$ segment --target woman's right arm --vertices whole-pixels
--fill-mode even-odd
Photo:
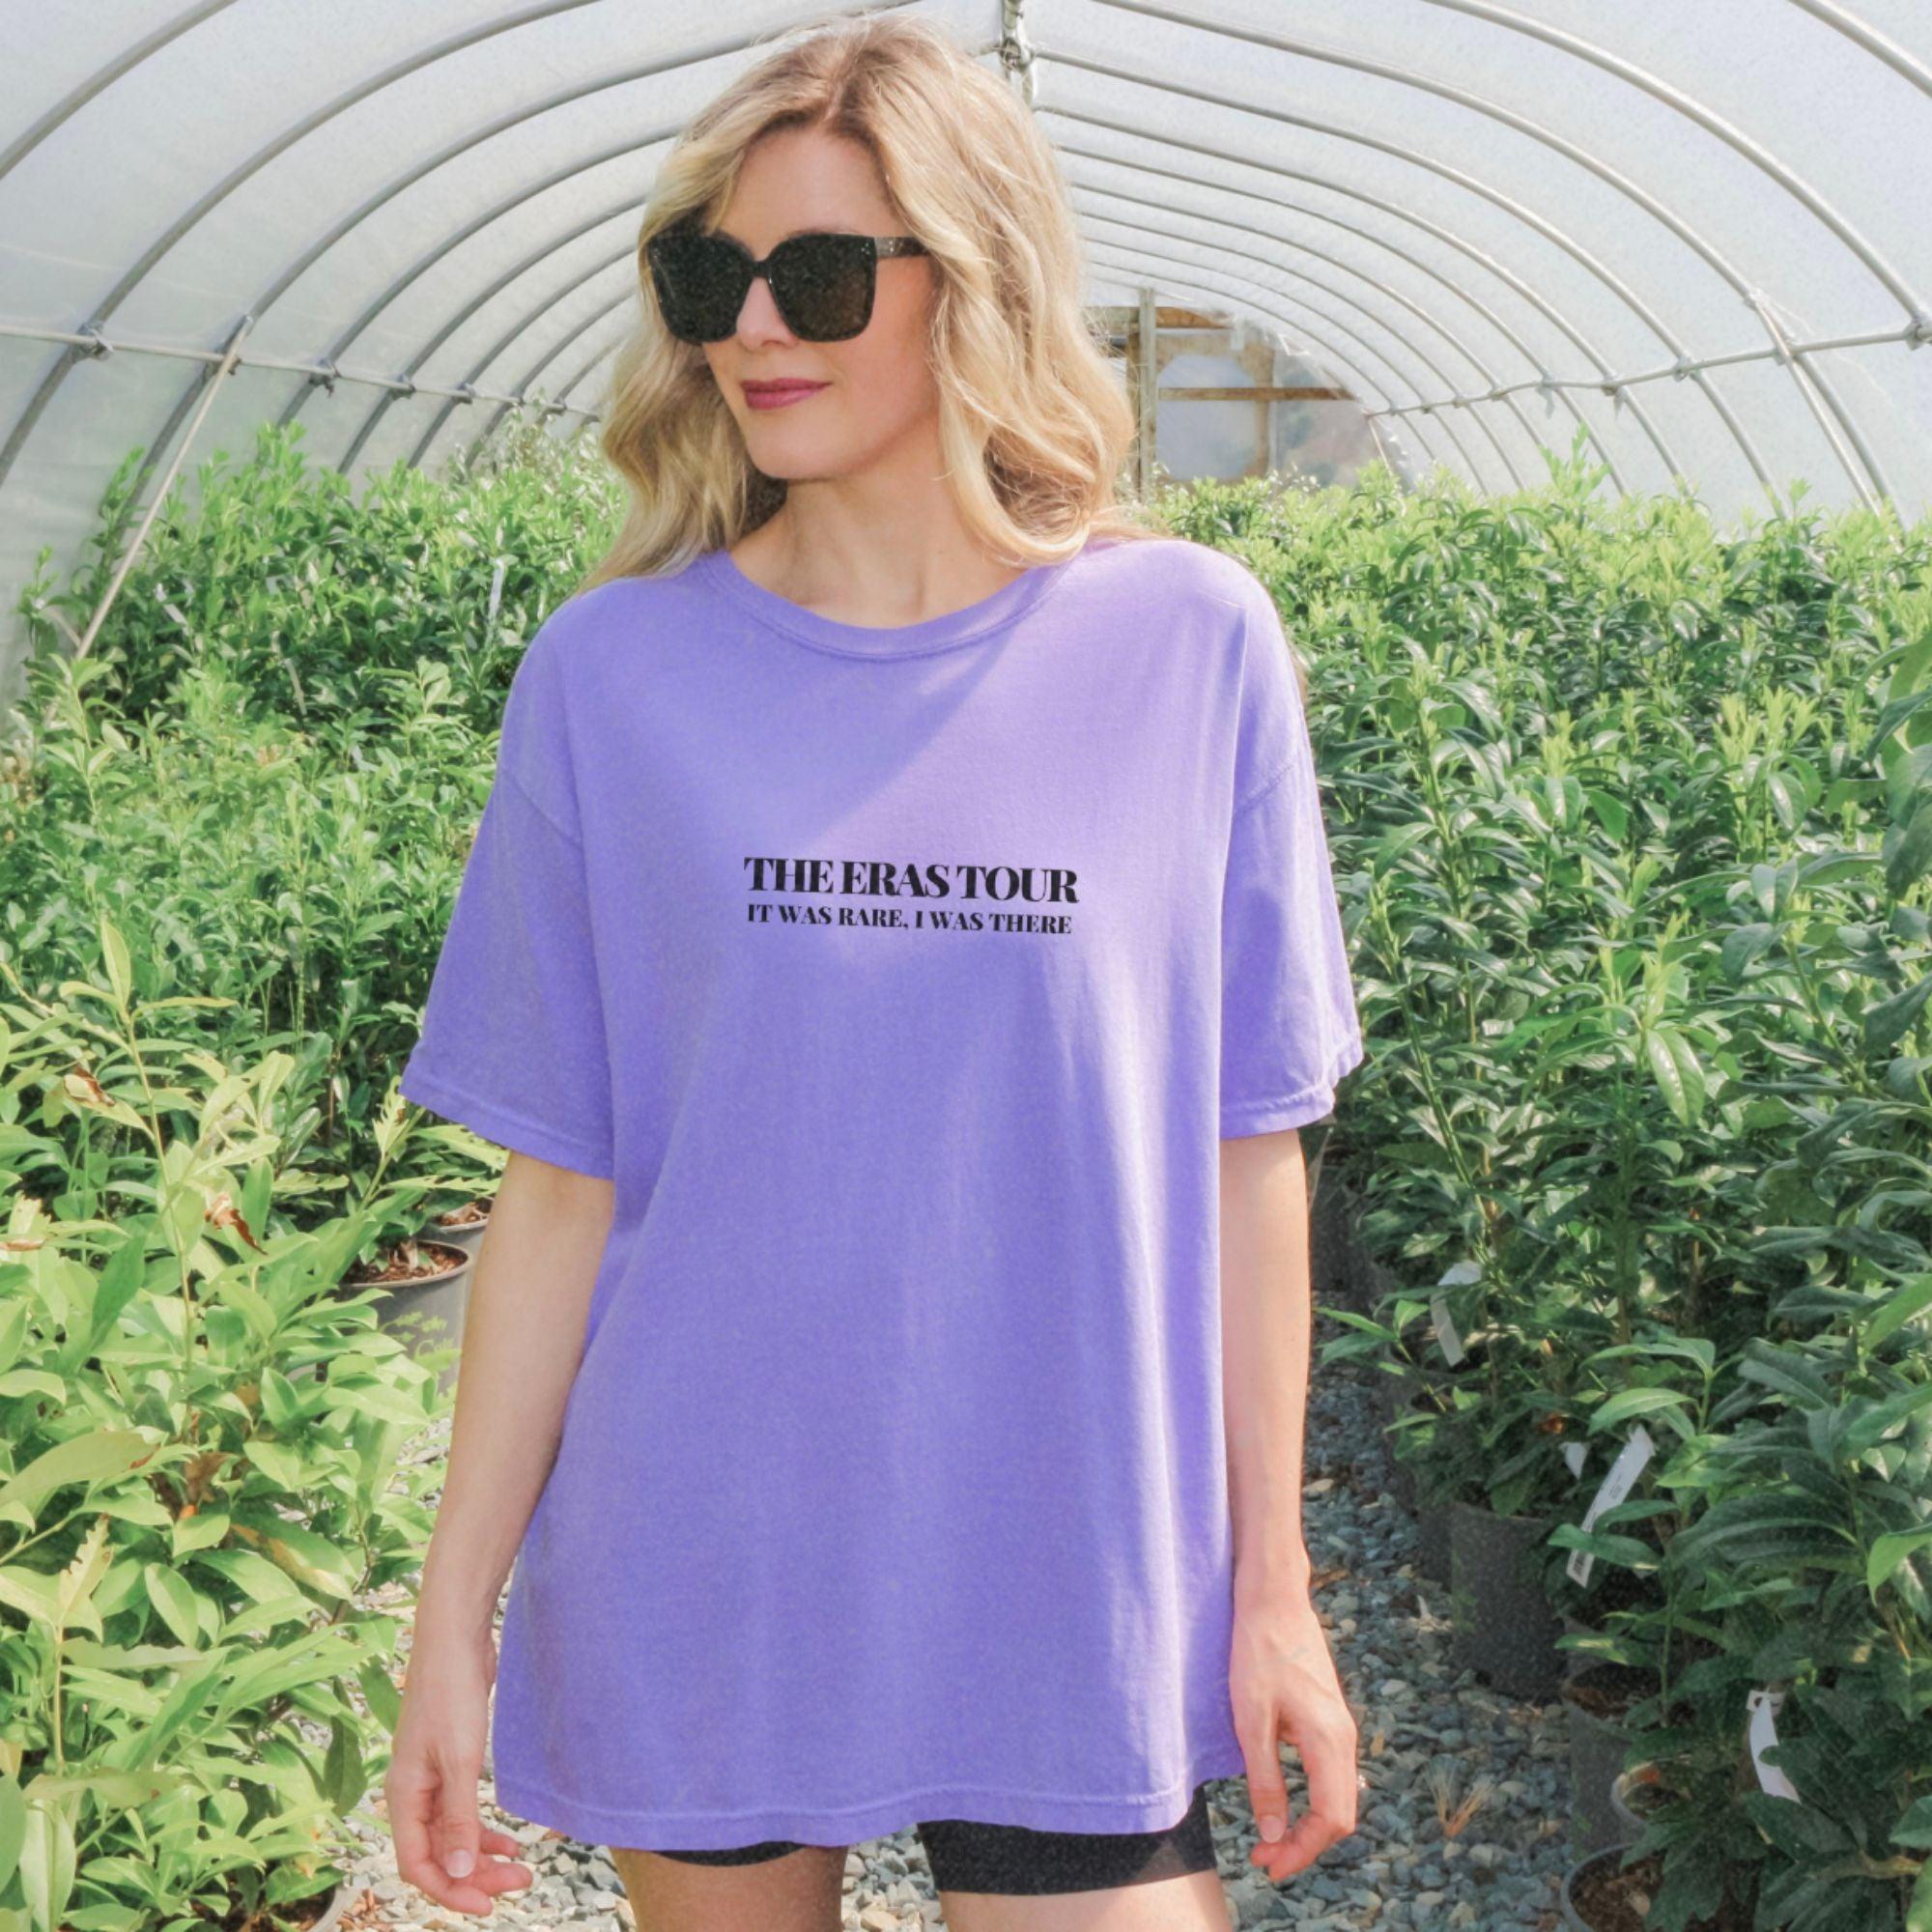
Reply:
[[[476,1263],[467,1309],[445,1484],[423,1570],[403,1700],[384,1791],[400,1877],[450,1910],[487,1914],[497,1893],[531,1885],[534,1875],[513,1858],[518,1840],[480,1825],[478,1796],[496,1659],[494,1624],[498,1598],[555,1456],[568,1396],[581,1358],[591,1295],[611,1221],[613,1183],[512,1151],[508,1157]]]

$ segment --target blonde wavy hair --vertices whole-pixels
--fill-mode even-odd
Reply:
[[[601,445],[629,487],[629,510],[613,546],[579,587],[670,571],[759,526],[783,503],[786,485],[756,470],[699,347],[673,338],[662,318],[644,251],[655,233],[691,213],[715,226],[753,141],[780,128],[814,127],[863,144],[874,158],[903,229],[925,242],[935,279],[928,350],[938,387],[941,446],[963,522],[992,553],[1019,568],[1071,556],[1089,536],[1156,536],[1115,498],[1115,480],[1135,435],[1132,410],[1081,307],[1084,264],[1069,200],[1054,153],[1024,101],[947,31],[924,19],[881,13],[818,19],[794,28],[691,121],[666,158],[646,205],[636,257],[642,314],[615,361]]]

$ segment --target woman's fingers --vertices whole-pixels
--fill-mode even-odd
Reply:
[[[452,1832],[438,1804],[443,1786],[440,1777],[412,1777],[405,1771],[394,1775],[388,1787],[390,1828],[396,1848],[398,1876],[449,1910],[482,1916],[490,1914],[496,1895],[533,1884],[534,1872],[513,1856],[522,1848],[509,1833],[481,1825],[474,1815],[473,1783],[469,1800],[472,1838],[460,1828]],[[453,1875],[440,1854],[439,1846],[467,1849],[474,1842],[469,1870]]]
[[[1298,1722],[1282,1714],[1281,1727],[1289,1732],[1302,1760],[1308,1790],[1308,1804],[1283,1838],[1256,1845],[1252,1858],[1276,1883],[1313,1864],[1321,1852],[1356,1831],[1360,1779],[1355,1725],[1346,1706],[1324,1703],[1315,1715]]]

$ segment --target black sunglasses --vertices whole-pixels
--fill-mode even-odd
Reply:
[[[762,262],[733,239],[681,221],[654,236],[645,246],[650,271],[667,326],[676,337],[696,344],[721,340],[732,334],[754,277],[764,276],[787,328],[804,341],[846,340],[863,332],[872,314],[879,257],[927,253],[924,244],[912,237],[873,237],[835,232],[801,234],[780,242]]]

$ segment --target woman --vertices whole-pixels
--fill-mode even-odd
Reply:
[[[1236,559],[1131,526],[1110,497],[1132,424],[1082,317],[1076,235],[1050,150],[1009,90],[931,27],[892,15],[849,19],[781,47],[696,119],[664,165],[639,241],[643,322],[619,369],[605,446],[633,487],[630,518],[610,557],[528,645],[506,704],[498,765],[401,1090],[511,1150],[471,1296],[447,1485],[427,1561],[387,1795],[401,1875],[456,1912],[532,1880],[476,1810],[491,1685],[496,1795],[506,1810],[611,1848],[643,1932],[836,1927],[846,1847],[917,1824],[952,1930],[1225,1926],[1206,1783],[1244,1772],[1271,1878],[1297,1871],[1355,1825],[1355,1730],[1314,1609],[1297,1506],[1309,1319],[1305,1177],[1298,1138],[1362,1054],[1296,677],[1268,594]],[[1288,1831],[1281,1739],[1305,1764],[1311,1806]],[[492,1615],[514,1555],[498,1676]]]

